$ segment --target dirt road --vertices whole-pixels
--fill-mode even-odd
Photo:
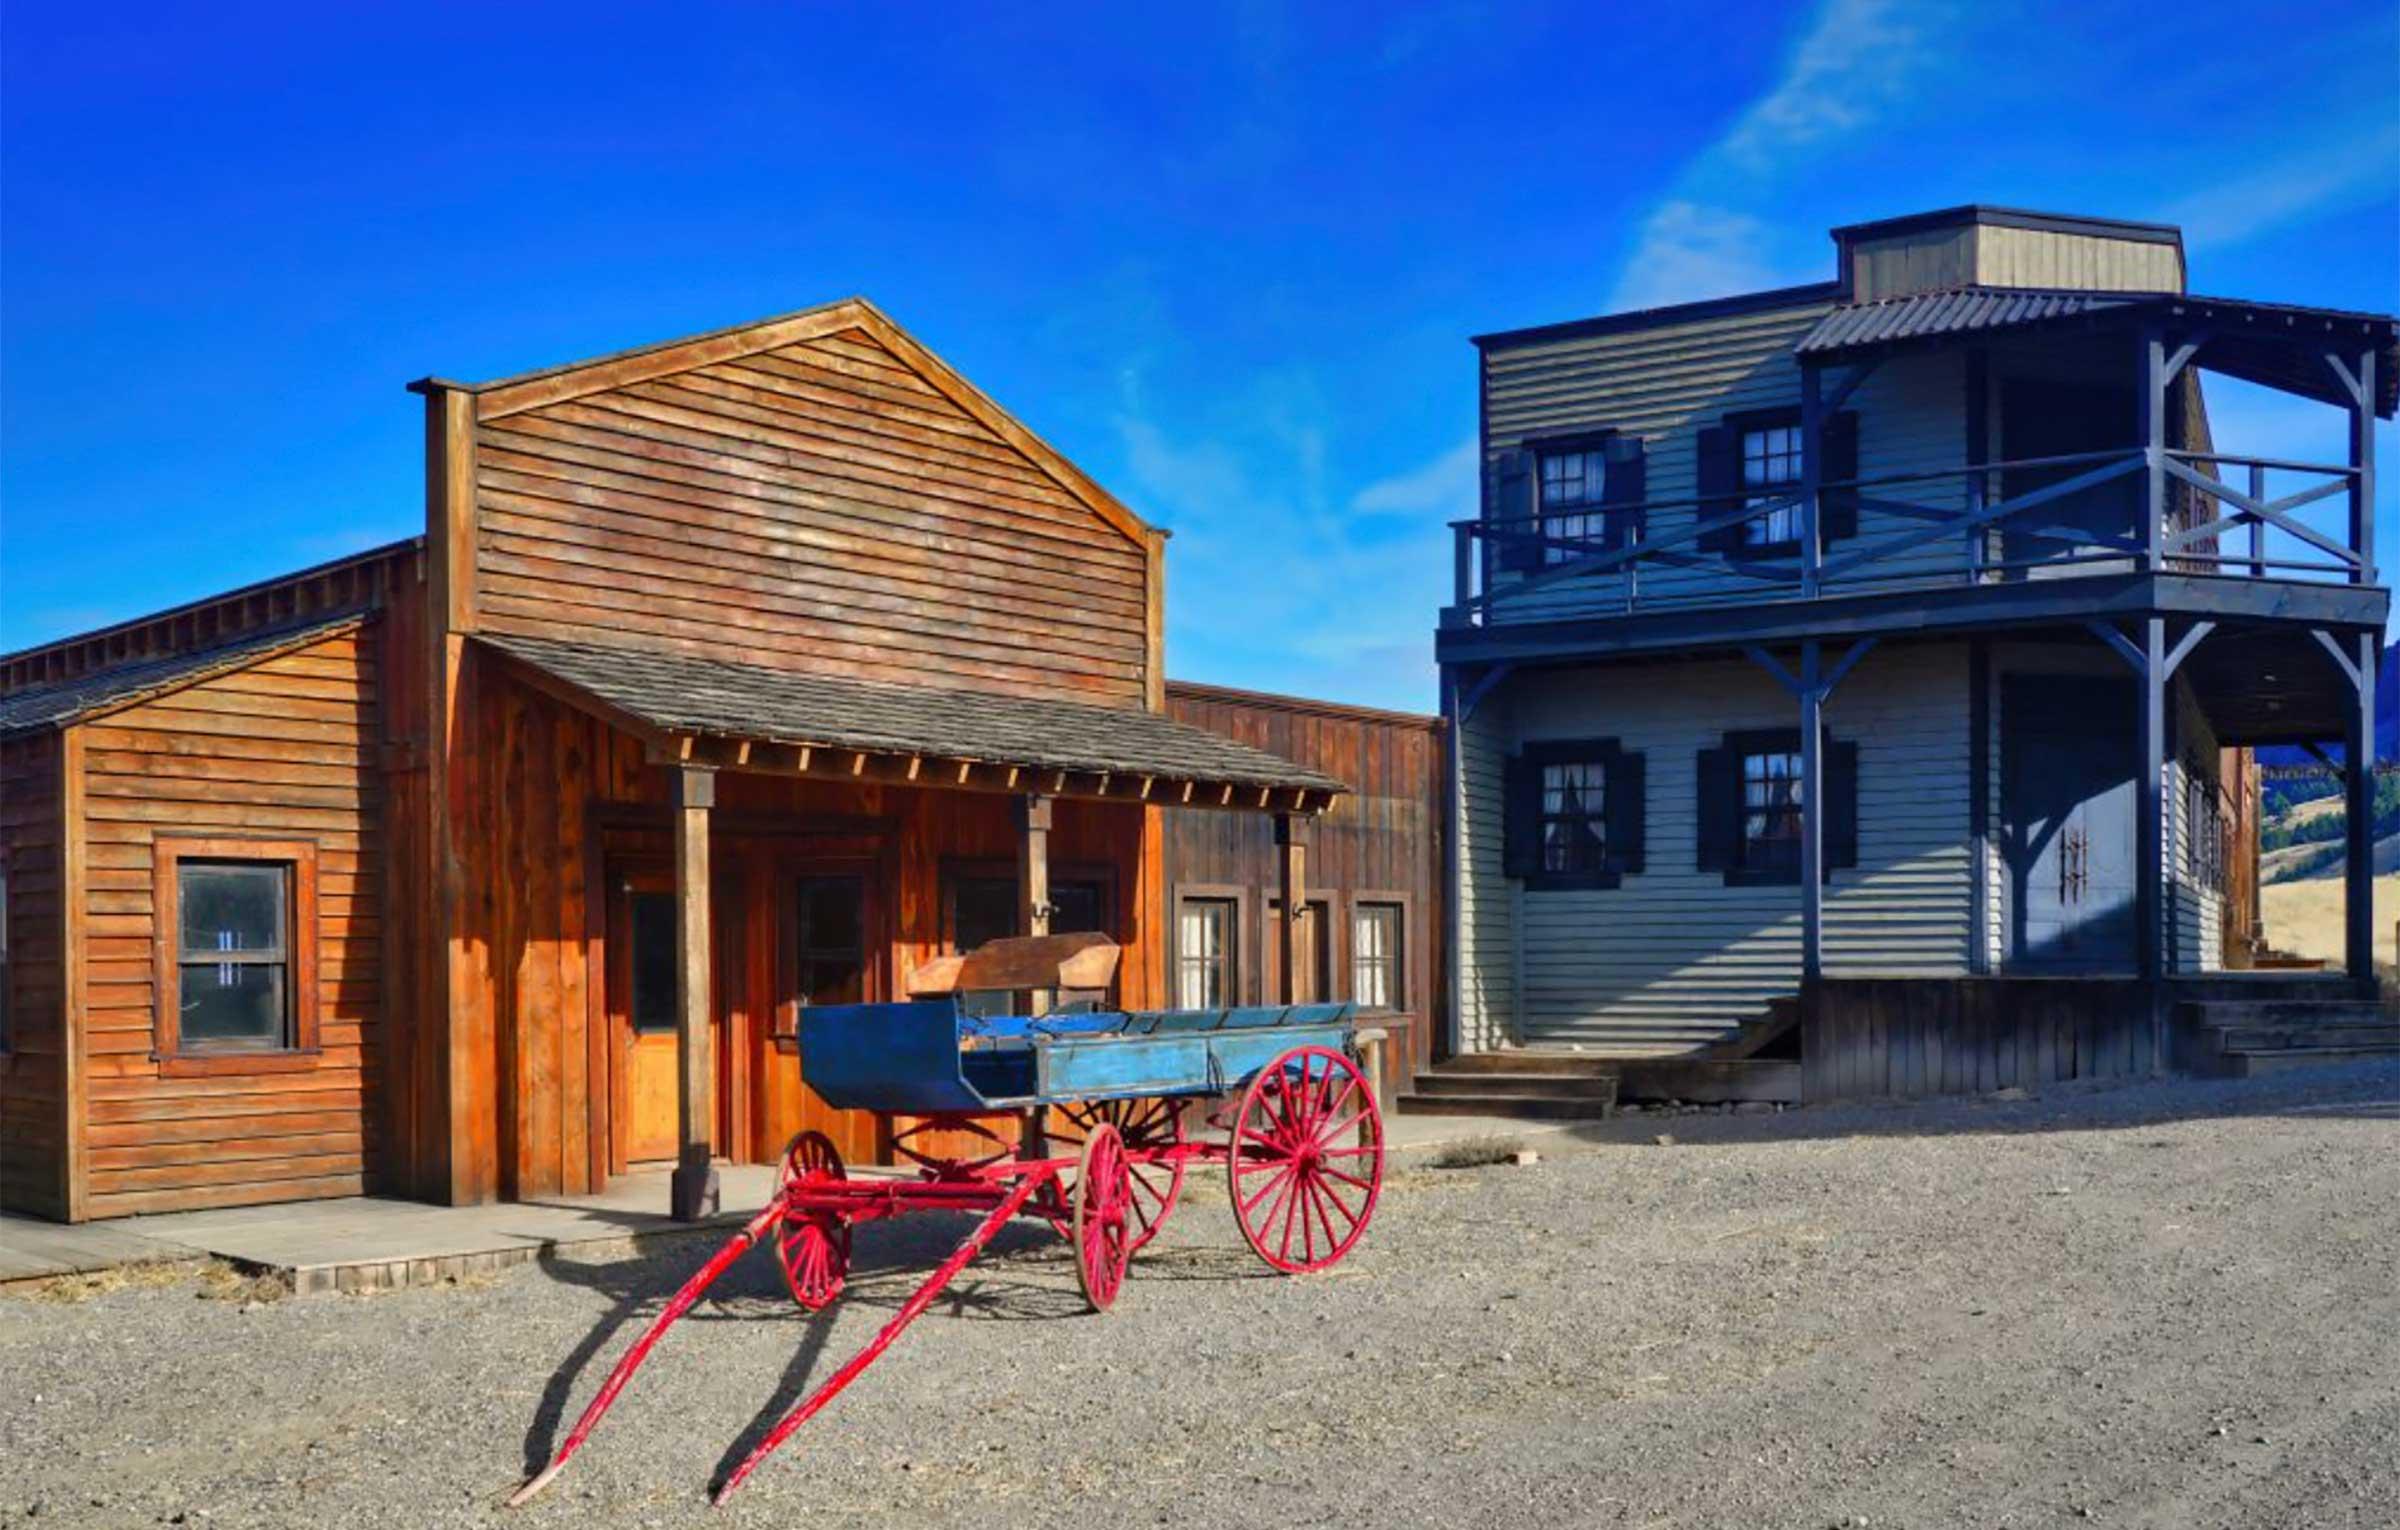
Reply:
[[[1018,1233],[717,1516],[702,1495],[739,1448],[885,1317],[958,1229],[931,1223],[862,1233],[859,1289],[829,1321],[798,1318],[762,1260],[675,1333],[551,1496],[511,1516],[497,1504],[587,1396],[644,1311],[704,1255],[692,1247],[641,1263],[528,1269],[477,1287],[255,1305],[188,1279],[72,1300],[0,1297],[0,1522],[50,1525],[869,1524],[1612,1526],[2395,1526],[2400,1510],[2400,1073],[2391,1066],[2244,1084],[2173,1084],[2000,1101],[1614,1123],[1528,1167],[1402,1171],[1363,1251],[1329,1277],[1269,1279],[1241,1247],[1221,1201],[1187,1206],[1110,1317],[1083,1316],[1057,1242]]]

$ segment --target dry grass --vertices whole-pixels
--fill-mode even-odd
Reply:
[[[2261,902],[2266,938],[2275,948],[2295,954],[2338,962],[2344,958],[2344,895],[2342,878],[2338,876],[2269,883],[2262,889]],[[2375,878],[2376,952],[2378,960],[2387,964],[2396,960],[2394,921],[2400,914],[2400,875],[2386,875]]]
[[[228,1261],[213,1259],[192,1259],[129,1264],[100,1270],[25,1282],[10,1288],[11,1294],[36,1302],[76,1304],[125,1290],[170,1288],[190,1282],[196,1286],[195,1295],[201,1299],[238,1302],[282,1300],[290,1291],[278,1276],[249,1274]]]
[[[1480,1167],[1508,1162],[1522,1149],[1521,1139],[1496,1135],[1465,1139],[1436,1149],[1428,1159],[1429,1167],[1440,1169],[1458,1169]]]

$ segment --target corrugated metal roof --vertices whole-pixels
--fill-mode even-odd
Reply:
[[[1957,288],[1834,308],[1794,348],[1799,355],[1815,354],[1904,340],[2015,328],[2152,302],[2162,295],[2061,290]]]
[[[55,683],[0,696],[0,738],[70,724],[99,712],[120,707],[217,674],[225,673],[322,640],[342,630],[356,627],[366,618],[355,611],[335,616],[282,624],[245,633],[204,649],[111,667]]]
[[[843,679],[660,651],[485,633],[477,640],[663,732],[700,734],[871,752],[971,759],[996,764],[1340,793],[1349,788],[1332,777],[1213,732],[1139,708]]]

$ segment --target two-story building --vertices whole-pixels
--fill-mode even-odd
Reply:
[[[1931,1092],[2186,1065],[2246,1069],[2270,1045],[2286,1060],[2390,1040],[2341,1003],[2372,983],[2366,755],[2388,598],[2374,561],[2372,423],[2394,412],[2393,318],[2189,293],[2180,231],[2161,225],[1968,207],[1835,229],[1836,276],[1805,286],[1480,336],[1482,516],[1457,527],[1456,592],[1436,635],[1454,752],[1454,1045],[1464,1055],[1522,1049],[1524,1070],[1622,1068],[1626,1093],[1694,1099]],[[2333,980],[2223,976],[2248,954],[2225,939],[2227,756],[2268,742],[2346,746],[2351,821],[2347,975]],[[2346,412],[2350,449],[2338,463],[2287,462],[2212,436],[2202,373],[2241,379]],[[2240,1030],[2269,992],[2321,1003],[2315,1032]]]
[[[893,997],[926,960],[1007,933],[1097,929],[1125,947],[1115,1000],[1131,1008],[1354,992],[1420,1057],[1437,1007],[1433,918],[1438,737],[1430,722],[1207,689],[1170,695],[1163,668],[1164,537],[870,304],[856,301],[485,384],[426,379],[426,535],[0,659],[0,1205],[65,1219],[384,1192],[452,1203],[594,1191],[635,1167],[672,1164],[679,1215],[707,1205],[715,1163],[771,1162],[796,1130],[823,1129],[855,1161],[887,1150],[872,1117],[831,1109],[806,1086],[796,1018],[806,1004]]]

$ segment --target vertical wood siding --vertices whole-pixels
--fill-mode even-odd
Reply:
[[[0,1207],[59,1219],[67,1217],[69,1078],[65,997],[61,751],[56,734],[0,741],[0,854],[4,854],[8,881],[8,1051],[0,1057]]]
[[[737,649],[746,661],[894,681],[1142,705],[1146,686],[1148,553],[860,329],[502,415],[476,425],[476,598],[480,622],[491,631],[654,644],[707,655]]]
[[[2108,291],[2180,292],[2184,286],[2180,253],[2174,244],[2112,237],[2102,234],[2019,228],[1993,224],[1927,229],[1850,245],[1854,301],[1869,302],[1966,285]]]
[[[1794,726],[1797,706],[1771,679],[1744,660],[1548,671],[1508,681],[1514,727],[1507,749],[1547,738],[1610,737],[1647,756],[1646,868],[1613,890],[1527,891],[1498,873],[1503,811],[1497,739],[1486,744],[1492,764],[1469,779],[1462,833],[1488,848],[1473,870],[1471,906],[1510,904],[1522,949],[1521,1040],[1674,1052],[1716,1038],[1799,985],[1800,913],[1797,887],[1725,887],[1722,874],[1697,870],[1696,758],[1732,730]],[[1859,743],[1859,866],[1834,872],[1826,900],[1826,962],[1832,975],[1950,976],[1966,971],[1971,925],[1966,644],[1879,649],[1846,678],[1827,712],[1834,737]]]
[[[1400,898],[1404,911],[1402,1013],[1378,1021],[1394,1036],[1395,1078],[1431,1061],[1442,1021],[1448,972],[1440,957],[1446,923],[1440,891],[1441,733],[1438,721],[1169,683],[1168,715],[1328,773],[1353,789],[1311,828],[1305,876],[1309,898],[1326,902],[1332,997],[1352,997],[1352,920],[1359,903]],[[1236,950],[1241,1002],[1261,1002],[1268,990],[1262,939],[1252,935],[1280,881],[1271,815],[1170,808],[1165,815],[1169,897],[1180,884],[1242,888],[1250,915]]]
[[[94,1216],[359,1193],[374,1146],[368,1100],[381,1081],[382,829],[376,761],[377,679],[372,646],[363,633],[347,633],[78,726],[86,851],[84,944],[85,1210]],[[313,1067],[297,1071],[167,1078],[153,1057],[157,1002],[153,970],[153,839],[174,834],[311,839],[318,846],[317,971],[293,976],[317,985],[322,1053]]]

